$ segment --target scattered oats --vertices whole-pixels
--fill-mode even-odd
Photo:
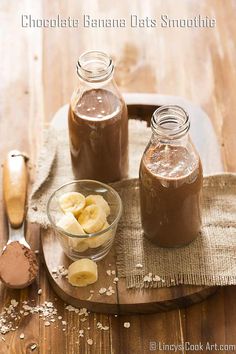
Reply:
[[[80,330],[79,331],[79,337],[84,337],[84,330],[82,329]]]
[[[24,337],[24,333],[21,333],[19,337],[20,339],[24,339],[25,335]]]
[[[93,344],[93,340],[92,339],[88,339],[87,341],[88,345],[92,345]]]
[[[23,309],[27,311],[31,311],[32,309],[32,307],[26,304],[24,306],[23,304]]]
[[[100,288],[99,293],[99,294],[103,294],[106,293],[107,289],[105,288]]]
[[[118,317],[118,315],[116,314],[113,316]]]
[[[44,325],[46,326],[50,326],[51,323],[49,321],[45,321]]]
[[[42,294],[42,290],[41,287],[38,291],[38,295],[41,295]]]
[[[70,312],[72,311],[73,312],[78,313],[81,311],[79,309],[72,306],[72,305],[68,305],[64,308]]]
[[[119,280],[118,276],[117,278],[116,276],[113,280],[114,283],[118,282]]]
[[[138,263],[134,266],[137,268],[143,268],[143,265],[140,263]]]
[[[62,318],[62,316],[58,316],[58,320],[61,320]]]
[[[83,319],[82,317],[80,321],[83,322],[87,321],[87,318],[85,316]]]
[[[113,264],[109,264],[109,267],[113,266],[111,265]]]
[[[106,295],[110,296],[115,293],[115,292],[112,286],[109,286],[107,292],[106,290]]]
[[[173,279],[171,279],[171,283],[175,282],[175,280]]]
[[[67,276],[68,274],[68,270],[66,268],[62,273],[61,271],[61,276]]]
[[[97,322],[97,327],[98,329],[106,331],[109,330],[109,326],[103,326],[101,322]]]
[[[15,307],[18,305],[18,302],[14,299],[11,300],[11,304],[14,308]]]
[[[74,311],[75,308],[71,305],[68,305],[64,308],[69,311],[69,312]]]
[[[94,290],[90,290],[90,293],[93,294],[94,292]]]
[[[161,280],[160,276],[156,275],[153,277],[153,281],[155,281],[159,282]]]
[[[30,347],[32,351],[36,349],[37,347],[37,345],[36,344],[32,344],[34,345],[30,345],[32,346]]]
[[[35,254],[39,254],[39,250],[35,250],[34,252]]]
[[[66,321],[62,321],[62,325],[67,325],[67,322]]]
[[[1,337],[1,340],[5,342],[7,340],[3,337]]]
[[[165,283],[165,280],[163,279],[160,280],[162,281],[160,282]]]
[[[147,276],[144,276],[143,281],[145,282],[148,281],[146,282],[151,282],[152,281],[152,277],[148,276],[150,275],[145,275]]]
[[[90,327],[87,327],[88,330],[90,330]]]
[[[116,273],[115,269],[114,271],[113,269],[111,272],[112,275],[115,275]]]
[[[83,315],[87,317],[88,315],[88,310],[85,308],[81,308],[79,311],[79,316]]]
[[[130,322],[124,322],[124,327],[126,328],[130,328]]]
[[[52,271],[52,273],[57,273],[57,269],[55,268],[53,268]]]
[[[67,329],[64,328],[61,330],[65,331]]]
[[[29,315],[29,312],[23,312],[25,313],[22,315],[27,316]]]
[[[106,271],[107,275],[109,275],[110,277],[111,273],[111,270],[110,269]]]

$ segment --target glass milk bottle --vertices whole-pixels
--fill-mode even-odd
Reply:
[[[128,124],[127,107],[113,79],[114,67],[112,59],[105,53],[98,51],[92,51],[84,53],[80,56],[77,64],[77,72],[79,79],[79,85],[72,95],[68,117],[70,148],[72,164],[74,174],[77,179],[92,179],[108,183],[120,180],[127,177],[128,173]]]
[[[162,106],[154,112],[151,122],[152,136],[150,141],[143,155],[140,166],[140,196],[142,225],[145,237],[161,247],[177,247],[187,245],[196,238],[199,234],[201,226],[201,207],[200,203],[203,179],[201,162],[199,156],[194,147],[189,136],[190,121],[188,115],[185,110],[178,106]]]

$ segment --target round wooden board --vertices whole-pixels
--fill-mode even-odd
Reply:
[[[70,285],[65,277],[55,277],[51,270],[59,268],[57,266],[64,265],[66,269],[71,262],[64,254],[52,230],[41,230],[41,238],[43,255],[50,283],[57,294],[60,297],[66,302],[76,307],[85,307],[91,311],[97,312],[118,314],[143,313],[151,313],[168,310],[193,304],[203,300],[216,291],[217,287],[193,286],[175,286],[167,288],[151,289],[126,289],[125,278],[119,278],[118,284],[112,283],[115,275],[111,276],[106,274],[106,270],[111,269],[117,272],[116,265],[116,251],[114,247],[104,259],[98,263],[99,280],[96,283],[85,288],[76,288]],[[204,111],[200,108],[181,98],[177,97],[152,94],[127,94],[125,97],[128,107],[130,117],[148,121],[149,123],[152,112],[155,108],[164,104],[178,104],[184,107],[189,113],[192,121],[191,130],[191,136],[200,154],[203,164],[205,174],[209,174],[222,171],[223,167],[220,156],[220,151],[216,137],[210,120]],[[52,124],[56,126],[65,124],[68,106],[64,106],[55,114]],[[110,296],[99,294],[99,289],[103,287],[108,288],[111,285],[116,292]],[[91,290],[95,292],[91,295]]]

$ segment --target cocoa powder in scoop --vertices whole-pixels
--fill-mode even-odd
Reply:
[[[12,288],[24,288],[28,286],[35,278],[37,274],[38,270],[38,263],[35,254],[32,250],[16,241],[14,241],[7,245],[0,257],[0,278],[5,285]]]

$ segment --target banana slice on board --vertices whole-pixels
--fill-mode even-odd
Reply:
[[[100,206],[105,212],[106,216],[109,216],[110,214],[110,207],[106,200],[100,195],[90,195],[86,197],[86,206],[95,204],[96,205]]]
[[[64,213],[69,212],[73,213],[76,216],[78,216],[81,211],[85,206],[85,198],[81,193],[75,192],[70,192],[63,194],[59,199],[59,204],[61,208]]]
[[[87,241],[89,248],[96,248],[102,245],[112,237],[112,231],[110,230],[103,234],[93,237],[89,237],[87,240]],[[102,229],[102,230],[106,229],[109,225],[106,221]]]
[[[98,231],[101,230],[104,225],[106,221],[106,215],[104,211],[100,206],[94,204],[86,207],[83,210],[80,215],[78,219],[78,220],[85,232],[89,233],[93,233]]]
[[[96,282],[98,278],[97,265],[94,261],[93,261],[89,259],[85,258],[76,261],[71,264],[68,269],[68,280],[70,284],[74,286],[83,287]]]
[[[80,224],[75,217],[71,212],[67,212],[66,214],[62,216],[60,220],[58,221],[56,225],[61,228],[68,233],[75,234],[73,235],[78,235],[85,234],[84,230],[83,229]]]

